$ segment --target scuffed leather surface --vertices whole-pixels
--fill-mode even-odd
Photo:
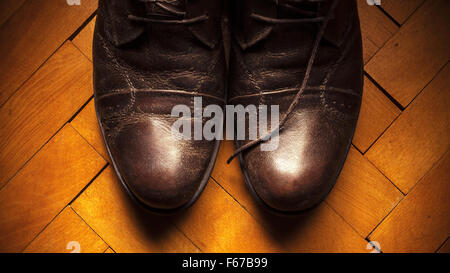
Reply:
[[[278,211],[298,211],[310,208],[322,200],[331,189],[345,160],[358,118],[362,93],[362,54],[360,30],[355,0],[340,0],[334,18],[329,24],[316,59],[308,85],[307,89],[279,136],[279,148],[271,152],[264,152],[257,147],[243,153],[241,165],[251,186],[264,203]],[[271,25],[271,33],[248,48],[243,48],[240,41],[241,29],[249,30],[250,25],[241,25],[246,20],[236,19],[233,29],[235,38],[231,45],[230,92],[229,103],[246,105],[253,104],[280,105],[280,116],[285,113],[302,83],[319,25],[311,23],[292,25]],[[234,1],[234,4],[251,9],[250,2],[259,10],[269,10],[275,6],[274,1],[258,1]],[[327,0],[319,11],[319,15],[326,12],[331,1]],[[288,17],[291,15],[278,10],[278,16]],[[238,148],[249,141],[237,141]],[[247,10],[244,14],[250,14],[251,10]],[[234,14],[238,19],[242,14]],[[258,5],[270,5],[262,8]],[[261,28],[255,28],[256,33]]]
[[[199,0],[189,1],[198,6],[202,3],[204,8],[196,12],[208,13],[209,19],[192,29],[187,25],[174,25],[130,22],[127,18],[130,9],[127,4],[133,7],[136,16],[141,16],[148,7],[136,0],[100,0],[95,32],[93,53],[94,63],[94,82],[96,107],[110,153],[122,180],[137,198],[150,207],[160,209],[172,209],[182,206],[191,200],[198,190],[210,163],[216,156],[214,152],[216,141],[175,140],[171,133],[171,126],[176,119],[170,116],[173,106],[180,104],[188,105],[193,112],[193,96],[204,96],[203,105],[212,104],[224,105],[225,65],[224,52],[220,34],[220,18],[222,11],[221,1]],[[194,16],[188,12],[187,17]],[[199,40],[200,35],[204,41]]]

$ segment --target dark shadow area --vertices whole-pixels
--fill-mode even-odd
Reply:
[[[303,233],[303,229],[305,229],[312,225],[310,224],[316,221],[315,219],[319,217],[319,213],[320,207],[324,204],[322,203],[315,207],[306,211],[295,214],[291,214],[285,215],[274,212],[269,211],[260,204],[254,200],[253,201],[257,207],[257,214],[261,220],[260,224],[262,224],[280,243],[282,245],[289,249],[289,242],[294,239],[294,236],[298,235]],[[249,195],[251,193],[247,190]]]
[[[139,229],[140,230],[145,233],[146,237],[150,240],[155,242],[158,245],[165,241],[174,229],[173,223],[171,221],[171,216],[167,215],[162,215],[151,212],[144,208],[133,199],[121,184],[121,193],[127,196],[122,199],[127,201],[123,203],[126,205],[126,211],[135,222]]]

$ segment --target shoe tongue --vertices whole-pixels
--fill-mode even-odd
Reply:
[[[268,24],[262,23],[251,18],[251,14],[253,13],[269,17],[275,18],[277,14],[276,6],[274,1],[264,0],[242,0],[234,2],[233,13],[233,21],[234,35],[241,48],[245,50],[255,45],[268,37],[273,27]]]
[[[189,25],[189,31],[199,40],[207,46],[212,48],[218,45],[220,34],[217,30],[217,21],[222,11],[222,5],[221,1],[204,0],[186,1],[188,0],[161,0],[157,1],[149,0],[99,0],[99,5],[98,14],[101,22],[101,26],[104,30],[107,38],[115,45],[119,47],[134,41],[138,38],[145,32],[146,24],[137,23],[127,19],[130,14],[141,17],[146,17],[157,16],[174,18],[178,15],[180,20],[184,12],[186,14],[185,18],[191,18],[204,15],[208,13],[210,17],[207,23]]]
[[[128,15],[133,14],[139,16],[144,15],[144,3],[137,0],[100,0],[98,4],[98,16],[101,27],[104,31],[107,38],[116,46],[121,46],[133,41],[142,35],[144,31],[144,27],[129,20],[128,19]]]
[[[295,19],[302,18],[313,18],[317,16],[321,3],[316,1],[300,0],[239,0],[236,6],[237,11],[236,20],[238,28],[235,31],[235,35],[238,42],[243,49],[246,49],[255,45],[269,36],[272,30],[274,25],[262,23],[250,18],[251,13],[255,13],[264,16],[275,18]]]
[[[168,16],[173,16],[175,12],[185,12],[186,8],[186,1],[184,0],[160,0],[156,2],[152,1],[146,1],[142,0],[140,1],[145,2],[145,10],[147,14],[147,15]]]

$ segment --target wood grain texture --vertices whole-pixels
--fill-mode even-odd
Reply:
[[[32,75],[36,70],[73,32],[93,13],[97,6],[97,0],[84,0],[82,5],[78,6],[71,6],[67,5],[66,1],[54,0],[28,0],[21,7],[7,22],[0,27],[0,60],[0,106],[20,87],[22,83]]]
[[[309,253],[362,253],[366,252],[367,243],[355,230],[325,202],[323,202],[312,210],[298,216],[291,218],[282,217],[266,216],[265,222],[270,228],[276,234],[278,239],[285,243],[292,252]]]
[[[34,76],[21,87],[7,103],[0,108],[0,119],[2,123],[0,130],[0,187],[4,185],[43,144],[64,125],[89,98],[92,93],[91,83],[92,79],[92,64],[68,41],[49,59]]]
[[[72,41],[77,48],[86,56],[92,61],[92,55],[93,37],[95,26],[96,17],[94,17],[83,29]]]
[[[10,17],[12,15],[24,4],[25,0],[1,0],[0,3],[0,26],[4,24]]]
[[[447,106],[450,99],[449,87],[450,83],[450,65],[447,65],[381,137],[365,155],[372,162],[396,185],[406,194],[415,184],[449,148],[450,144],[449,132],[450,116],[450,108]]]
[[[175,224],[204,252],[236,252],[240,253],[253,252],[281,252],[286,251],[280,243],[267,232],[263,227],[214,181],[210,181],[202,195],[194,206],[184,213],[184,215],[174,220]]]
[[[298,216],[288,217],[279,217],[267,212],[261,207],[257,203],[247,190],[238,161],[234,160],[231,164],[227,165],[226,160],[234,150],[234,144],[230,141],[225,141],[221,144],[219,155],[212,176],[223,187],[251,214],[268,230],[274,235],[279,244],[285,246],[289,251],[296,252],[364,252],[367,242],[360,236],[327,204],[323,203],[315,209]]]
[[[365,239],[376,226],[398,203],[403,197],[402,193],[393,186],[360,152],[353,148],[351,148],[344,167],[334,188],[326,200],[327,203],[351,225],[362,235]]]
[[[394,33],[398,30],[398,27],[385,15],[375,6],[369,6],[366,0],[358,0],[358,10],[360,19],[362,39],[363,39],[363,49],[364,61],[366,62],[385,44],[387,40],[391,38]]]
[[[103,253],[108,247],[102,239],[68,206],[46,227],[30,245],[28,245],[24,252],[29,253],[70,253],[77,250],[71,247],[70,242],[76,242],[80,245],[79,253]]]
[[[364,82],[364,91],[362,100],[362,104],[357,126],[353,140],[353,144],[361,151],[364,153],[375,141],[401,113],[400,109],[393,104],[366,76]]]
[[[71,206],[87,223],[91,227],[104,239],[106,243],[119,253],[127,252],[198,252],[198,250],[171,222],[169,218],[161,216],[157,216],[144,211],[130,200],[111,167],[107,167],[101,174],[75,201]]]
[[[71,125],[93,146],[96,151],[100,154],[108,161],[110,161],[109,155],[107,151],[106,146],[104,142],[99,124],[97,118],[95,109],[94,100],[92,99],[78,115],[71,121]]]
[[[398,206],[380,225],[369,238],[373,241],[378,241],[381,245],[382,252],[435,252],[450,235],[450,218],[447,211],[450,207],[450,185],[449,181],[450,165],[450,155],[448,152],[417,185]]]
[[[444,0],[437,0],[433,1],[427,1],[395,35],[369,62],[364,68],[370,75],[378,83],[403,106],[407,106],[414,98],[432,79],[439,70],[448,62],[450,55],[450,28],[448,24],[448,10],[450,10],[450,1]]]
[[[22,251],[41,230],[78,194],[100,170],[106,163],[77,132],[68,125],[64,128],[30,161],[26,165],[0,192],[0,252],[13,252]]]
[[[370,59],[370,58],[374,56],[379,49],[380,48],[376,46],[375,43],[370,40],[366,37],[363,37],[362,41],[363,49],[363,60],[364,64],[368,62]]]
[[[398,23],[403,24],[416,10],[418,8],[423,4],[425,0],[383,0],[382,3],[381,7],[391,16],[395,19]]]
[[[450,236],[440,248],[439,247],[438,253],[450,253]]]

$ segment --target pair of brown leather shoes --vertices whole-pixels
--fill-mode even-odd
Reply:
[[[218,0],[100,0],[94,40],[94,80],[96,109],[104,137],[114,166],[122,183],[135,199],[152,211],[166,213],[178,211],[193,204],[204,188],[210,176],[218,152],[219,140],[198,140],[174,137],[172,127],[177,118],[172,115],[173,106],[184,105],[194,113],[194,97],[202,97],[202,111],[209,105],[269,105],[278,105],[280,110],[279,126],[270,126],[269,134],[277,134],[278,148],[273,151],[262,151],[260,147],[268,137],[260,134],[258,139],[236,141],[237,149],[233,157],[238,155],[248,188],[265,207],[278,212],[291,213],[311,208],[322,200],[334,185],[348,152],[359,112],[362,92],[362,55],[360,31],[355,0],[233,0],[230,6],[231,31],[232,35],[229,74],[227,78],[221,23],[225,2]],[[207,119],[193,116],[187,122],[205,124]]]

